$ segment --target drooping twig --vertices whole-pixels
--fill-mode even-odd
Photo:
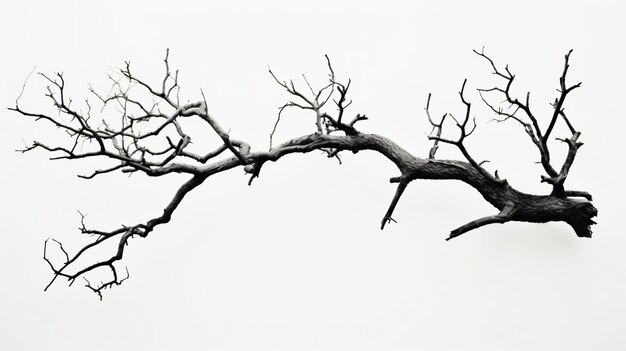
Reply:
[[[381,230],[384,229],[385,225],[393,221],[395,223],[396,221],[392,217],[394,211],[401,196],[408,185],[408,181],[400,178],[399,183],[391,203],[386,213],[381,222]],[[396,181],[396,179],[392,179],[392,182]]]

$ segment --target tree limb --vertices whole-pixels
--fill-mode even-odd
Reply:
[[[550,125],[560,116],[567,124],[573,136],[563,140],[570,148],[559,173],[551,166],[546,139],[553,128],[549,126],[544,135],[529,107],[529,94],[524,104],[510,96],[509,90],[514,78],[509,69],[499,71],[492,60],[483,53],[476,53],[487,60],[497,76],[506,80],[506,87],[480,90],[482,100],[504,120],[511,119],[521,124],[539,149],[546,174],[544,181],[554,185],[552,193],[545,195],[526,194],[515,189],[506,181],[486,171],[469,153],[464,144],[476,127],[475,118],[469,126],[471,104],[464,95],[467,80],[463,82],[459,96],[465,108],[465,115],[460,121],[450,114],[461,134],[456,141],[441,136],[447,114],[436,124],[430,117],[430,93],[425,108],[427,117],[433,128],[429,137],[433,142],[428,158],[418,158],[387,137],[357,131],[356,123],[368,118],[358,113],[347,123],[348,94],[351,80],[344,84],[338,81],[328,58],[329,81],[317,91],[303,75],[308,92],[299,91],[293,81],[282,81],[270,70],[272,78],[295,99],[282,106],[270,137],[270,150],[253,152],[249,143],[231,137],[208,111],[204,94],[195,102],[180,104],[178,74],[170,72],[169,51],[165,55],[165,74],[158,87],[153,87],[131,73],[129,61],[118,77],[109,77],[113,86],[108,94],[100,94],[90,87],[90,92],[101,106],[100,115],[92,109],[93,102],[85,100],[86,112],[76,109],[65,95],[66,82],[61,72],[52,77],[41,75],[48,85],[46,96],[57,113],[32,112],[21,108],[17,99],[14,107],[8,108],[24,117],[46,122],[69,135],[69,145],[51,145],[37,141],[19,151],[45,150],[53,155],[52,159],[76,159],[95,158],[114,163],[79,177],[86,179],[105,174],[138,172],[155,177],[176,173],[188,174],[189,179],[178,188],[160,216],[129,226],[124,225],[112,230],[88,229],[84,222],[85,216],[81,214],[81,233],[91,236],[92,240],[70,255],[59,241],[50,238],[44,242],[44,259],[53,271],[53,277],[46,289],[60,276],[72,283],[81,276],[87,282],[86,286],[101,298],[103,290],[120,284],[131,275],[118,273],[118,266],[131,237],[145,238],[158,226],[169,222],[173,214],[187,194],[213,175],[240,167],[250,175],[249,184],[258,177],[263,166],[291,154],[321,150],[329,157],[338,157],[341,151],[371,151],[379,153],[396,165],[401,175],[390,180],[398,184],[395,194],[381,222],[381,229],[393,220],[392,215],[409,182],[420,179],[458,180],[472,187],[489,203],[499,210],[499,214],[474,220],[452,231],[448,240],[488,224],[515,221],[541,223],[556,221],[568,223],[579,237],[590,237],[597,211],[588,192],[567,190],[564,185],[579,147],[580,132],[574,130],[562,107],[566,94],[581,84],[561,90]],[[273,147],[272,140],[282,113],[288,106],[312,111],[315,119],[315,130]],[[192,139],[198,136],[183,127],[183,119],[197,119],[204,122],[209,131],[218,135],[221,143],[206,150],[194,150]],[[79,263],[81,257],[108,242],[116,242],[116,251],[90,264]],[[440,142],[458,147],[467,161],[434,159]],[[487,92],[496,92],[504,95],[515,108],[513,112],[505,111],[489,103],[481,94]],[[87,280],[90,273],[101,268],[110,271],[111,279],[95,285]],[[59,264],[52,261],[48,254],[50,243],[56,243],[65,260]],[[137,87],[154,99],[147,103],[133,94]],[[568,67],[569,52],[560,83],[563,88]],[[109,118],[105,112],[110,109],[118,112],[117,118]],[[527,121],[515,113],[520,110],[525,112]]]
[[[506,206],[500,213],[496,215],[488,216],[477,219],[470,222],[462,226],[451,231],[450,236],[445,240],[449,240],[459,236],[467,232],[485,225],[496,223],[504,223],[510,220],[511,216],[514,211],[514,206]]]
[[[403,180],[399,180],[398,186],[391,203],[386,213],[381,222],[381,231],[387,223],[396,222],[392,217],[393,212],[401,196],[408,185],[408,181]],[[392,183],[396,180],[392,178]]]

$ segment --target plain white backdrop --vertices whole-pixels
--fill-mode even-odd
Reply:
[[[623,43],[625,5],[617,1],[533,1],[527,2],[473,1],[367,1],[161,2],[21,1],[4,4],[0,23],[2,47],[0,97],[1,209],[3,225],[0,248],[0,348],[6,350],[131,350],[614,350],[626,349],[626,262],[622,202],[624,198],[623,107],[626,53]],[[38,151],[23,155],[12,151],[33,140],[60,142],[60,131],[9,112],[30,71],[64,71],[69,93],[77,103],[87,98],[88,83],[105,90],[109,73],[129,59],[137,74],[156,83],[162,77],[165,48],[171,48],[171,65],[180,69],[183,100],[198,101],[201,87],[208,98],[210,111],[233,137],[250,142],[254,149],[266,149],[278,107],[289,98],[267,74],[268,64],[280,77],[299,79],[302,72],[318,85],[327,77],[324,54],[329,54],[340,79],[353,78],[351,114],[366,113],[370,118],[360,129],[392,138],[416,156],[428,155],[427,125],[423,108],[431,91],[433,114],[463,113],[457,93],[464,78],[468,78],[468,98],[475,102],[478,128],[467,147],[522,191],[545,193],[534,147],[517,125],[487,123],[493,116],[480,106],[475,88],[491,86],[497,81],[486,63],[470,51],[483,48],[503,67],[506,62],[516,75],[516,95],[532,90],[532,103],[545,124],[567,50],[573,49],[569,83],[584,82],[570,97],[565,108],[584,142],[568,180],[569,188],[592,192],[599,214],[592,239],[578,239],[568,225],[511,223],[480,228],[450,242],[443,241],[451,229],[495,211],[472,188],[457,182],[417,181],[410,184],[393,217],[399,222],[379,231],[379,223],[396,188],[387,181],[398,173],[391,163],[374,153],[346,154],[341,166],[317,153],[286,158],[266,166],[251,188],[240,170],[214,176],[186,198],[168,225],[157,228],[147,240],[133,239],[124,259],[132,278],[105,294],[103,302],[78,282],[70,289],[60,280],[46,293],[42,291],[52,274],[42,258],[43,240],[52,236],[74,250],[81,244],[78,210],[88,213],[87,224],[104,229],[157,217],[184,177],[151,178],[111,174],[88,182],[75,177],[98,166],[92,162],[47,161],[49,155]],[[33,111],[52,112],[42,79],[32,76],[26,87],[21,105]],[[277,142],[314,131],[311,116],[287,113],[276,135]],[[462,158],[456,150],[442,146],[439,157]],[[564,155],[564,145],[553,144],[557,160]],[[561,128],[555,136],[567,136]]]

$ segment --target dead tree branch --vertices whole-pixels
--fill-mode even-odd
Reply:
[[[492,59],[487,56],[483,51],[479,52],[474,50],[476,54],[488,61],[493,70],[493,74],[504,79],[506,83],[504,88],[498,86],[487,89],[478,89],[484,103],[501,118],[496,120],[500,122],[512,120],[522,125],[525,131],[536,146],[540,154],[540,162],[548,176],[541,175],[542,181],[553,185],[552,195],[563,197],[570,196],[571,192],[565,190],[563,185],[578,149],[583,144],[577,142],[581,132],[575,130],[570,121],[566,116],[564,110],[564,102],[569,93],[580,87],[582,82],[568,87],[566,83],[566,77],[569,67],[569,60],[572,50],[565,55],[564,69],[559,80],[559,90],[560,94],[551,105],[554,109],[547,128],[543,133],[538,120],[530,107],[530,91],[526,95],[524,103],[511,95],[511,87],[515,77],[506,65],[504,72],[499,70]],[[571,133],[571,139],[558,139],[565,142],[569,147],[568,155],[559,172],[552,166],[550,150],[548,140],[559,117],[563,119]],[[506,102],[515,108],[511,110],[496,106],[485,99],[483,93],[494,92],[504,96]],[[525,117],[517,115],[520,110],[524,112]]]
[[[507,66],[502,72],[484,52],[475,52],[489,63],[496,76],[504,80],[504,86],[478,90],[482,101],[499,116],[499,121],[512,120],[521,125],[539,151],[545,172],[542,181],[554,186],[550,194],[531,195],[515,190],[507,181],[489,173],[470,154],[464,142],[476,129],[476,120],[471,115],[472,104],[465,96],[466,79],[458,95],[466,111],[460,120],[446,113],[437,124],[430,115],[430,93],[425,108],[427,117],[433,128],[429,137],[433,142],[428,158],[415,157],[392,140],[379,135],[363,133],[356,129],[356,123],[368,118],[358,113],[347,123],[351,80],[339,81],[327,56],[328,82],[316,90],[304,75],[306,90],[299,90],[294,82],[281,80],[270,70],[270,74],[279,86],[293,99],[282,105],[270,137],[270,150],[252,152],[250,144],[230,136],[209,113],[203,91],[196,102],[180,104],[179,71],[171,72],[168,51],[164,59],[165,73],[158,86],[151,86],[132,72],[128,61],[116,76],[109,77],[112,83],[110,91],[105,95],[90,89],[91,99],[85,101],[83,113],[66,95],[66,81],[63,74],[41,75],[47,85],[46,97],[51,104],[53,112],[33,112],[21,107],[18,98],[11,110],[22,116],[50,124],[68,135],[68,145],[51,145],[37,140],[20,151],[44,150],[51,153],[51,160],[100,158],[105,165],[80,178],[89,179],[105,174],[138,172],[154,177],[177,173],[188,174],[188,179],[178,188],[160,216],[132,225],[105,230],[87,228],[82,213],[80,232],[91,237],[91,241],[71,255],[55,238],[44,242],[44,258],[54,274],[46,289],[59,277],[67,279],[71,285],[78,278],[85,279],[87,287],[101,297],[103,290],[120,284],[130,276],[127,269],[125,274],[119,274],[119,267],[130,238],[145,238],[159,225],[168,223],[185,196],[213,175],[240,167],[250,175],[249,185],[259,175],[262,167],[287,155],[321,150],[329,157],[338,157],[341,151],[355,152],[370,150],[381,154],[397,166],[399,174],[390,180],[399,185],[381,222],[381,229],[394,220],[392,215],[409,183],[417,179],[460,180],[478,191],[500,213],[472,221],[451,231],[448,240],[488,224],[515,221],[539,223],[558,221],[568,223],[579,237],[590,237],[593,220],[597,213],[588,191],[566,190],[564,184],[580,147],[580,132],[574,129],[563,108],[566,97],[581,84],[567,86],[565,80],[568,71],[570,51],[565,57],[565,67],[560,79],[560,94],[553,103],[554,111],[544,132],[531,109],[529,93],[524,103],[512,96],[510,90],[515,77]],[[275,147],[273,140],[282,115],[288,108],[296,108],[311,112],[316,127],[311,133],[290,139]],[[548,140],[558,119],[565,122],[573,135],[561,139],[568,147],[568,154],[558,172],[551,164]],[[204,121],[208,132],[217,134],[221,143],[208,150],[194,150],[192,141],[197,135],[184,127],[186,118]],[[110,255],[90,264],[81,263],[80,258],[109,242],[114,243],[116,248]],[[435,159],[440,143],[456,146],[466,161]],[[442,137],[446,116],[450,116],[460,133],[457,139]],[[101,269],[110,271],[110,279],[96,284],[89,283],[88,274]],[[502,109],[484,98],[488,93],[503,95],[512,109]],[[51,243],[55,243],[64,258],[61,263],[54,263],[49,254]],[[147,100],[134,93],[138,90],[152,98]],[[99,112],[93,109],[99,103]]]

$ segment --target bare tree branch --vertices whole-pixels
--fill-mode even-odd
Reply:
[[[543,138],[543,142],[546,143],[559,116],[562,115],[565,120],[570,128],[573,134],[575,133],[569,122],[565,116],[562,107],[568,94],[575,89],[580,87],[582,83],[578,83],[572,86],[567,87],[565,81],[568,69],[569,69],[569,58],[573,50],[570,50],[565,56],[565,60],[563,72],[559,79],[560,87],[560,95],[555,101],[554,108],[554,112],[550,121],[550,123]]]
[[[240,139],[233,139],[209,113],[204,93],[200,90],[200,98],[195,102],[180,104],[179,71],[171,72],[168,49],[164,58],[165,72],[157,87],[152,86],[133,74],[127,61],[118,76],[109,76],[111,87],[106,95],[89,88],[93,101],[85,100],[84,111],[66,96],[66,81],[62,72],[51,76],[40,74],[47,85],[45,97],[52,104],[53,112],[34,112],[19,106],[20,94],[11,110],[24,117],[47,123],[68,135],[68,145],[55,145],[35,140],[20,151],[44,150],[52,154],[51,159],[100,159],[107,164],[80,178],[89,179],[106,174],[139,172],[155,178],[177,172],[187,174],[188,178],[176,191],[161,215],[130,225],[123,225],[110,230],[90,229],[85,224],[85,216],[81,213],[80,232],[90,237],[88,242],[71,255],[55,238],[44,241],[44,259],[54,274],[46,290],[60,277],[72,283],[78,278],[84,278],[87,287],[101,298],[103,290],[118,285],[130,277],[127,268],[125,274],[119,274],[119,265],[131,238],[145,238],[158,226],[169,222],[186,195],[213,175],[241,167],[250,177],[249,184],[258,177],[263,166],[290,154],[320,151],[329,157],[338,159],[341,151],[357,152],[368,150],[379,153],[395,164],[400,174],[390,180],[399,185],[381,222],[381,229],[394,220],[392,215],[409,183],[418,179],[458,180],[469,185],[500,213],[474,220],[452,231],[448,240],[488,224],[515,221],[541,223],[556,221],[568,223],[579,237],[590,237],[597,211],[591,202],[593,196],[585,191],[565,189],[564,185],[581,144],[580,136],[564,113],[563,105],[566,95],[581,85],[565,86],[570,52],[565,56],[565,67],[560,80],[562,93],[554,102],[554,112],[544,135],[530,107],[530,93],[523,102],[511,96],[510,89],[515,77],[507,66],[504,71],[498,70],[493,60],[481,52],[475,52],[487,61],[497,77],[505,80],[505,86],[479,90],[481,100],[499,117],[498,122],[512,120],[521,125],[539,150],[543,167],[547,174],[542,180],[554,186],[550,194],[533,195],[517,191],[505,180],[488,172],[469,153],[464,142],[476,128],[476,121],[471,116],[471,103],[465,96],[466,79],[458,94],[466,112],[460,119],[445,113],[438,124],[430,117],[430,93],[424,110],[433,128],[428,138],[433,141],[428,159],[416,157],[388,138],[374,134],[363,133],[356,129],[356,123],[368,119],[364,114],[356,113],[348,123],[349,91],[352,80],[339,81],[327,55],[328,82],[318,91],[303,74],[306,91],[299,91],[294,82],[281,80],[270,70],[270,76],[294,99],[282,105],[270,136],[270,148],[266,151],[253,151],[250,144]],[[283,112],[289,108],[297,108],[310,112],[316,128],[309,134],[293,137],[274,147],[275,133]],[[572,133],[571,137],[559,139],[568,145],[568,154],[558,172],[551,165],[547,139],[560,116]],[[202,120],[210,132],[217,134],[221,143],[206,150],[194,150],[192,139],[204,135],[185,129],[185,119]],[[459,149],[466,161],[434,159],[440,144],[449,144]],[[102,258],[86,264],[80,259],[103,248],[105,243],[115,243],[115,249]],[[489,102],[484,95],[497,93],[504,96],[514,110],[503,109]],[[457,140],[442,137],[444,123],[455,122],[460,134]],[[90,274],[97,270],[109,271],[110,279],[92,285]],[[49,253],[53,242],[61,254],[62,262],[54,262]],[[105,112],[114,111],[114,119]]]
[[[467,232],[480,227],[488,224],[499,223],[504,223],[510,220],[512,214],[515,208],[511,206],[506,206],[500,213],[496,215],[483,217],[470,222],[462,226],[451,231],[450,236],[445,240],[449,240],[459,236]]]
[[[552,193],[556,196],[567,196],[568,192],[564,190],[563,185],[579,146],[576,142],[580,134],[574,128],[572,124],[565,114],[563,105],[568,94],[575,89],[581,86],[581,82],[568,88],[565,81],[569,66],[569,60],[572,50],[566,54],[563,72],[559,79],[560,95],[552,104],[554,110],[544,134],[537,119],[530,109],[530,92],[526,93],[525,104],[510,95],[510,89],[515,77],[506,66],[506,74],[498,70],[492,59],[484,54],[484,50],[480,52],[474,50],[475,53],[488,61],[493,69],[495,75],[505,79],[507,83],[505,89],[497,87],[486,89],[479,89],[480,96],[484,103],[496,114],[505,117],[498,122],[506,121],[510,119],[514,120],[523,126],[525,131],[537,147],[540,153],[542,165],[548,176],[541,176],[542,181],[553,185]],[[568,156],[561,167],[561,171],[557,172],[551,163],[550,152],[548,141],[559,116],[566,124],[572,135],[572,139],[561,139],[569,145]],[[504,95],[507,102],[516,108],[511,112],[501,108],[497,108],[486,100],[482,93],[497,92]],[[530,122],[526,122],[523,118],[516,115],[519,110],[523,111]]]
[[[433,127],[430,134],[435,137],[433,144],[429,152],[429,159],[434,159],[439,146],[438,147],[439,140],[437,140],[441,137],[443,126],[447,113],[442,116],[441,120],[438,124],[434,122],[431,117],[429,109],[431,97],[431,94],[429,93],[425,109],[427,116],[428,120]]]
[[[454,145],[458,148],[470,164],[483,176],[491,181],[498,183],[502,181],[489,173],[478,163],[473,159],[463,143],[466,138],[472,134],[476,127],[475,119],[473,119],[473,125],[469,131],[467,124],[470,119],[471,103],[466,100],[464,96],[464,92],[467,79],[463,83],[459,95],[462,102],[466,108],[465,116],[462,122],[457,120],[453,115],[450,115],[455,121],[460,133],[459,139],[455,141],[443,138],[440,136],[443,123],[445,116],[442,118],[442,122],[437,127],[437,136],[429,136],[429,139],[437,142],[441,142]],[[432,125],[433,123],[427,109],[427,115]],[[429,95],[429,100],[427,104],[429,106],[430,97]],[[432,148],[430,152],[434,155]]]
[[[398,186],[388,210],[383,218],[381,222],[381,231],[385,226],[386,224],[392,222],[396,222],[392,217],[393,212],[400,198],[407,186],[409,182],[401,178],[392,178],[390,182],[399,182]]]

